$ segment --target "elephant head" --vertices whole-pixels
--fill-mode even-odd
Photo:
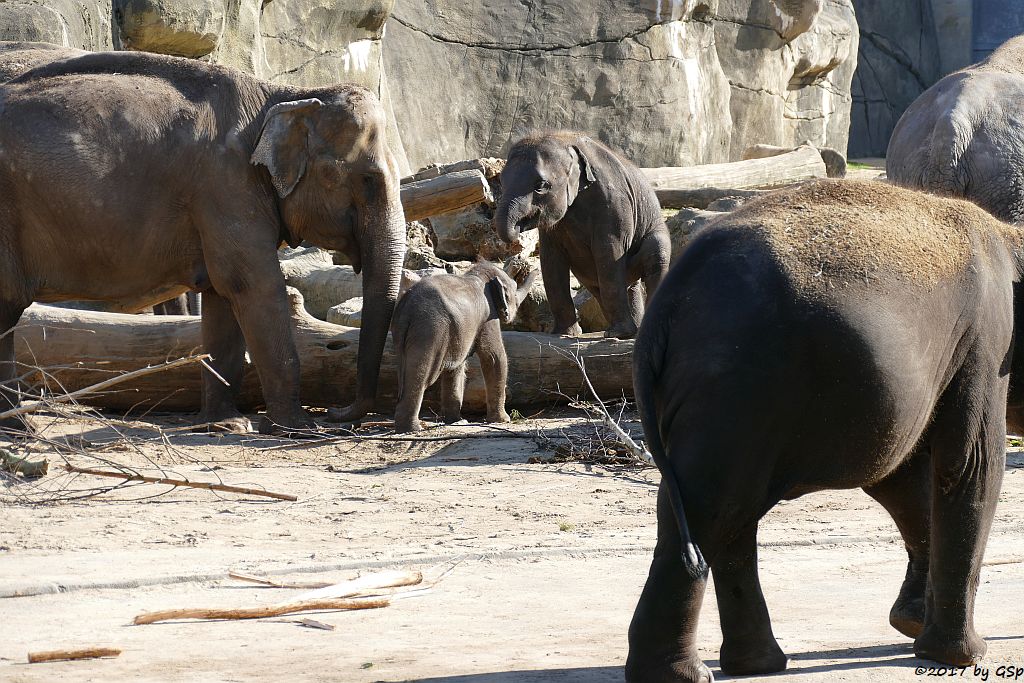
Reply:
[[[579,193],[598,181],[587,153],[590,141],[586,137],[555,134],[524,137],[510,149],[506,165],[501,173],[502,193],[495,212],[494,225],[497,234],[508,243],[516,240],[521,231],[535,228],[548,229],[561,220]]]
[[[531,290],[538,274],[536,269],[532,270],[521,283],[505,272],[489,263],[482,266],[476,266],[477,270],[484,269],[482,274],[486,279],[485,292],[490,301],[495,315],[502,324],[510,324],[515,319],[518,309]]]
[[[381,357],[398,294],[405,249],[405,220],[399,194],[399,174],[386,143],[384,110],[375,96],[361,87],[346,85],[315,92],[316,96],[277,103],[267,110],[251,162],[266,168],[276,195],[288,242],[295,245],[304,240],[315,245],[343,252],[362,276],[365,303],[358,355],[356,402],[331,417],[342,420],[357,419],[371,410],[375,399]]]

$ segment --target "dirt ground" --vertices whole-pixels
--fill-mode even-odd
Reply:
[[[0,681],[299,681],[475,683],[621,682],[628,623],[646,575],[655,536],[656,469],[527,461],[552,455],[537,443],[590,433],[582,420],[567,413],[516,422],[509,433],[472,425],[430,430],[424,436],[470,435],[458,441],[296,443],[254,436],[219,436],[131,431],[127,439],[92,421],[54,422],[45,431],[51,474],[36,484],[8,480],[1,488],[0,585],[0,596]],[[905,555],[893,523],[876,504],[859,491],[823,492],[777,506],[761,524],[761,578],[781,645],[791,658],[789,671],[772,681],[885,681],[925,679],[908,641],[887,625],[887,614],[904,572]],[[282,601],[296,591],[258,587],[226,577],[229,569],[293,580],[340,580],[384,568],[421,569],[429,579],[451,570],[432,590],[372,611],[328,612],[255,621],[176,622],[143,626],[129,625],[139,612],[180,607],[245,607]],[[1011,453],[978,598],[977,625],[990,647],[982,669],[965,671],[964,678],[1009,680],[1005,665],[1024,667],[1024,453]],[[171,476],[265,488],[298,496],[294,503],[145,484],[53,505],[39,502],[112,483],[97,477],[61,473],[62,458],[96,468],[98,457],[152,472],[156,462]],[[119,647],[124,653],[114,659],[27,665],[27,652],[90,646]],[[711,586],[698,633],[702,656],[716,670],[720,634]],[[326,631],[302,626],[304,616],[334,627]],[[172,430],[181,418],[163,417],[153,421]]]

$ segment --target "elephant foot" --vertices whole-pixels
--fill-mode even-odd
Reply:
[[[900,598],[896,601],[891,610],[889,616],[890,625],[902,634],[910,638],[914,639],[920,636],[924,629],[924,598],[905,599]]]
[[[723,643],[720,653],[720,664],[722,672],[730,676],[740,676],[773,673],[783,671],[787,668],[788,659],[775,640],[771,638],[770,642],[756,643],[731,644]]]
[[[638,329],[635,323],[631,321],[627,322],[614,324],[605,330],[604,334],[604,338],[631,339],[635,337]]]
[[[951,633],[941,631],[935,624],[925,628],[923,632],[914,642],[914,652],[917,657],[934,661],[948,665],[961,667],[974,664],[981,660],[987,651],[987,643],[971,629],[969,633],[965,634],[960,629]]]
[[[900,592],[890,611],[889,618],[890,623],[897,631],[910,638],[914,639],[921,635],[924,629],[925,601],[925,592],[927,581],[927,571],[918,569],[908,566],[907,575],[901,587]]]
[[[249,419],[240,413],[236,413],[231,415],[219,415],[217,416],[200,413],[195,425],[193,431],[198,432],[214,433],[247,434],[253,431],[252,425]]]
[[[638,664],[631,657],[627,659],[625,670],[625,683],[714,683],[714,677],[711,671],[698,657],[694,656],[681,661]]]
[[[395,432],[399,433],[418,432],[424,430],[420,420],[416,418],[411,420],[399,419],[395,419]]]
[[[331,422],[353,422],[359,420],[370,412],[371,407],[358,401],[348,406],[329,408],[327,414],[327,420]]]
[[[487,414],[486,419],[488,422],[495,423],[507,423],[511,422],[511,418],[506,411],[502,410],[500,412]]]

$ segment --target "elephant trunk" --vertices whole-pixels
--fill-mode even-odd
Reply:
[[[359,419],[373,409],[376,399],[381,361],[394,310],[397,302],[406,247],[406,223],[399,195],[398,177],[386,178],[378,200],[369,202],[360,213],[359,225],[363,291],[363,310],[357,362],[356,402],[341,411],[338,418],[344,421]]]
[[[524,217],[527,209],[525,197],[518,196],[509,198],[502,197],[496,209],[493,221],[494,228],[501,239],[509,244],[518,239],[520,231],[519,225]]]

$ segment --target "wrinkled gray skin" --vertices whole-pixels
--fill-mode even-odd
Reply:
[[[392,324],[392,333],[399,361],[399,397],[395,418],[396,432],[420,431],[419,413],[425,390],[440,379],[443,417],[447,424],[460,420],[468,357],[474,353],[479,357],[486,390],[487,421],[507,423],[510,419],[504,408],[507,378],[507,359],[499,325],[511,323],[519,306],[533,285],[537,272],[532,271],[521,286],[501,269],[488,262],[479,262],[463,275],[442,274],[427,276],[411,287],[399,301]]]
[[[609,324],[605,337],[633,338],[642,317],[645,298],[649,299],[668,270],[671,248],[668,232],[654,190],[638,169],[605,146],[581,134],[570,132],[550,132],[526,136],[512,146],[501,176],[502,193],[495,212],[494,225],[499,237],[511,243],[522,231],[537,228],[544,286],[555,319],[554,334],[581,334],[569,284],[569,271],[596,297]]]
[[[290,324],[289,307],[275,250],[282,241],[297,245],[301,240],[345,253],[363,277],[366,304],[358,360],[357,402],[334,416],[350,420],[364,415],[374,403],[380,360],[398,290],[405,235],[397,172],[385,144],[383,108],[369,91],[349,84],[308,90],[269,84],[235,70],[192,60],[133,52],[91,54],[40,66],[0,86],[0,333],[9,330],[32,301],[53,302],[71,299],[118,301],[138,310],[191,290],[203,292],[203,341],[215,369],[231,384],[230,388],[204,371],[201,421],[232,432],[250,428],[234,401],[247,349],[257,367],[267,408],[259,429],[292,432],[316,427],[299,403],[299,364]],[[0,381],[17,377],[12,335],[0,340]],[[0,397],[0,410],[18,401],[9,394]]]
[[[1024,35],[1008,40],[982,62],[946,76],[918,97],[902,115],[891,137],[886,158],[887,175],[892,183],[943,195],[967,197],[1000,219],[1015,223],[1024,221]]]

